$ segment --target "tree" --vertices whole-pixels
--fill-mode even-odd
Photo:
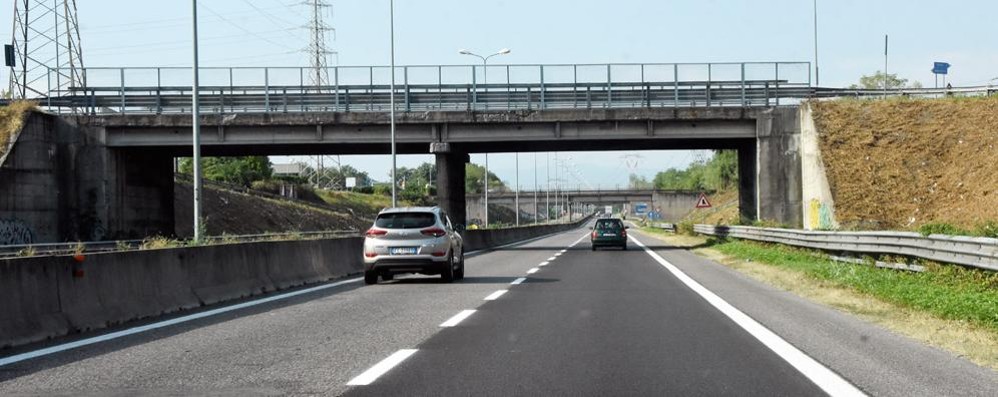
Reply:
[[[241,185],[248,187],[255,181],[268,179],[272,177],[273,171],[271,164],[267,156],[245,156],[243,157],[208,157],[202,158],[202,174],[205,179]],[[179,165],[179,172],[185,174],[193,174],[193,158],[182,158]]]
[[[653,184],[644,177],[636,174],[629,174],[629,189],[649,189],[653,187]]]
[[[881,71],[878,70],[874,75],[865,75],[860,78],[859,84],[853,84],[848,88],[855,89],[883,89],[885,80],[886,79],[888,89],[915,88],[922,88],[922,83],[915,81],[909,84],[909,79],[899,78],[897,74],[885,74]]]
[[[479,194],[483,193],[484,183],[484,177],[485,172],[484,167],[471,163],[466,164],[466,174],[465,181],[466,193]],[[489,183],[490,191],[509,191],[508,187],[504,184],[500,178],[493,173],[489,171]]]
[[[653,184],[657,189],[676,190],[725,190],[737,186],[738,180],[738,167],[737,152],[733,150],[720,150],[715,152],[714,156],[706,162],[690,164],[687,168],[683,170],[672,168],[657,174],[653,180]]]

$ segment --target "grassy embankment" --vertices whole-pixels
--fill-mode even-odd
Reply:
[[[25,117],[29,111],[37,106],[32,102],[22,101],[12,102],[9,106],[0,107],[0,157],[5,155],[9,145],[15,134],[22,128]]]
[[[698,253],[765,283],[781,288],[806,298],[838,309],[926,343],[946,349],[977,363],[998,370],[998,274],[948,265],[926,264],[926,271],[921,273],[883,269],[870,266],[847,264],[834,261],[818,251],[755,242],[730,240],[719,241],[697,236],[678,235],[643,227],[642,232],[654,235],[674,245],[691,248]]]

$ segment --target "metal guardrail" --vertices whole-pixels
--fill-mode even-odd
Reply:
[[[57,243],[49,243],[22,245],[8,245],[0,246],[0,259],[28,256],[41,256],[64,255],[79,253],[85,254],[106,252],[126,251],[140,249],[147,240],[119,240],[117,241],[77,242]],[[226,236],[209,236],[199,245],[209,245],[233,242],[240,243],[294,238],[309,239],[334,238],[360,236],[360,230],[341,230],[337,231],[320,231],[276,233]]]
[[[449,65],[399,66],[395,68],[396,106],[403,111],[451,110],[505,110],[528,109],[736,106],[771,106],[811,95],[810,64],[806,62],[748,62],[738,63],[559,64],[549,65]],[[325,68],[326,83],[318,86],[308,81],[315,72],[307,67],[256,67],[202,68],[200,93],[203,113],[338,111],[388,111],[392,70],[385,66],[342,66]],[[190,68],[86,68],[81,72],[86,76],[87,86],[59,90],[50,82],[37,90],[49,95],[34,99],[54,113],[71,109],[91,114],[120,113],[152,114],[190,112]],[[58,76],[61,70],[49,69],[49,76]]]
[[[674,232],[676,231],[676,225],[672,223],[652,223],[651,222],[650,227],[667,231]]]
[[[844,232],[812,231],[742,226],[719,226],[698,224],[694,226],[694,231],[701,234],[768,242],[838,252],[896,255],[919,258],[994,271],[998,271],[998,239],[989,238],[940,235],[936,234],[927,236],[912,232]]]

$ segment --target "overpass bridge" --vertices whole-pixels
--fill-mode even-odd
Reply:
[[[733,149],[739,153],[740,209],[745,219],[772,219],[788,224],[801,223],[801,197],[798,101],[811,94],[808,63],[740,63],[730,64],[490,65],[487,83],[481,66],[400,66],[396,94],[397,149],[402,154],[432,153],[436,157],[439,202],[459,224],[465,220],[464,166],[471,153],[562,151]],[[190,88],[184,86],[190,69],[114,69],[86,68],[88,86],[51,91],[38,101],[48,110],[61,116],[36,121],[33,126],[65,165],[49,170],[61,191],[74,192],[50,204],[65,218],[80,218],[99,223],[108,236],[124,238],[173,233],[173,157],[191,155]],[[203,69],[202,152],[206,156],[337,154],[389,154],[389,68],[378,67],[331,68],[334,86],[308,87],[295,78],[305,69],[261,68]],[[21,195],[0,203],[2,209],[31,207],[40,195]],[[60,231],[54,240],[88,239],[87,232]],[[38,175],[38,170],[25,169],[11,173]],[[39,148],[38,157],[51,156]]]
[[[618,207],[625,205],[633,206],[639,203],[647,204],[649,209],[657,212],[667,221],[677,221],[693,210],[702,191],[646,189],[583,190],[542,191],[520,191],[518,200],[521,219],[533,219],[538,216],[543,219],[548,208],[553,209],[559,207],[577,209],[579,213],[591,210],[602,210],[603,206],[612,205]],[[489,208],[498,207],[513,209],[517,204],[517,193],[508,191],[496,192],[489,192]],[[484,197],[480,194],[466,194],[467,215],[469,219],[484,219]],[[511,223],[513,220],[504,220]]]

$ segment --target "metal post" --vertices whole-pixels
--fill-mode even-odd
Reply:
[[[612,86],[611,65],[607,63],[607,103],[606,107],[608,108],[612,107]]]
[[[395,90],[395,53],[394,30],[394,0],[390,0],[390,53],[391,51],[390,60],[391,75],[390,92],[390,137],[392,164],[391,179],[392,207],[397,207],[397,163],[396,140],[395,100],[394,96]]]
[[[520,227],[520,218],[519,214],[520,210],[519,201],[519,191],[520,187],[519,180],[519,172],[518,151],[515,155],[515,186],[516,184],[515,191],[514,205],[515,209],[515,225]]]
[[[884,58],[884,97],[886,98],[888,94],[888,76],[889,78],[888,71],[888,35],[885,35]]]
[[[550,192],[551,188],[550,169],[550,152],[546,152],[546,210],[546,214],[545,219],[549,221],[550,219]]]
[[[679,97],[679,91],[678,68],[678,64],[673,64],[674,70],[674,106],[678,107]]]
[[[192,93],[192,135],[193,145],[192,149],[193,155],[193,191],[194,241],[200,241],[202,238],[201,233],[202,229],[201,218],[201,198],[202,190],[200,144],[200,130],[199,77],[198,36],[197,4],[197,0],[192,0],[193,8],[192,12],[193,26],[193,63],[192,72],[193,76]]]
[[[776,63],[775,64],[775,84],[774,91],[775,101],[775,105],[778,106],[780,105],[779,86],[780,85],[779,76],[779,68],[780,64],[778,62]]]
[[[741,103],[744,108],[746,105],[746,92],[745,69],[745,65],[743,62],[741,65]]]
[[[264,68],[265,88],[264,97],[265,101],[264,106],[265,104],[265,113],[270,111],[270,107],[269,78],[269,68]]]
[[[712,72],[712,63],[707,63],[708,72],[706,90],[706,107],[710,107],[711,103],[711,94]]]
[[[545,95],[544,72],[544,66],[540,64],[539,68],[540,86],[540,109],[545,109],[546,105],[545,104]]]
[[[119,68],[120,76],[120,112],[124,115],[126,106],[125,101],[126,101],[125,96],[125,72],[124,68]],[[59,76],[57,72],[57,81]]]
[[[539,219],[538,214],[539,209],[538,202],[538,189],[537,166],[537,152],[534,152],[534,190],[534,196],[533,200],[534,206],[534,223],[537,224]]]
[[[814,60],[815,66],[814,70],[815,82],[815,86],[820,86],[820,82],[818,60],[818,21],[817,0],[813,0],[814,21],[813,25],[814,29]]]
[[[484,201],[485,205],[484,212],[484,228],[488,229],[489,221],[489,209],[488,205],[489,179],[488,153],[485,153],[485,164],[484,181],[485,179],[484,188]]]

